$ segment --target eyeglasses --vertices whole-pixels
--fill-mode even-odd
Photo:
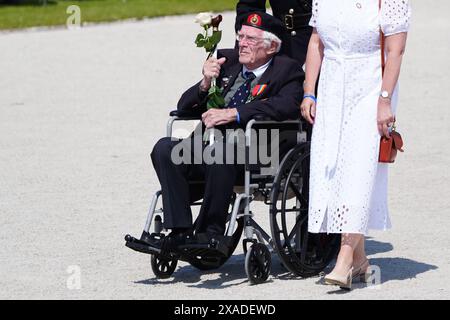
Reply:
[[[269,40],[266,38],[262,38],[250,36],[242,34],[237,34],[236,36],[236,40],[239,42],[243,41],[244,39],[246,40],[248,44],[254,45],[263,40]]]

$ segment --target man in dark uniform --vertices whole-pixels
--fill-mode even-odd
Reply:
[[[286,56],[278,54],[281,44],[279,37],[283,34],[283,26],[276,18],[265,13],[256,12],[245,15],[238,33],[239,49],[218,50],[217,58],[212,57],[206,61],[203,67],[203,80],[194,85],[183,94],[177,106],[179,112],[194,112],[202,116],[202,123],[208,128],[245,128],[246,123],[255,117],[262,115],[279,121],[299,118],[298,106],[302,98],[304,74],[298,62]],[[175,248],[192,240],[193,223],[190,205],[194,200],[203,199],[196,227],[197,234],[207,234],[206,239],[224,234],[227,212],[235,183],[243,177],[243,165],[235,164],[207,164],[204,159],[200,162],[175,164],[172,156],[174,148],[183,143],[188,147],[195,139],[195,136],[179,141],[164,137],[156,143],[151,155],[153,164],[161,184],[164,213],[164,227],[173,231],[160,243],[149,238],[150,246],[167,248],[166,242],[170,248]],[[218,87],[222,87],[226,108],[206,110],[206,101],[212,78],[216,78]],[[188,184],[193,180],[203,180],[204,184],[200,188]],[[189,153],[191,157],[197,157],[194,146],[183,155]],[[200,152],[210,145],[202,144]]]
[[[312,9],[312,0],[269,0],[274,16],[281,20],[284,26],[284,32],[282,37],[283,45],[282,52],[295,59],[302,65],[305,63],[308,44],[313,29],[308,25],[311,17]],[[240,0],[237,5],[236,9],[237,13],[236,24],[236,31],[240,29],[239,21],[241,21],[241,16],[253,11],[266,12],[266,0]]]

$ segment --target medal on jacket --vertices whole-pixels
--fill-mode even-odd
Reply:
[[[230,79],[229,77],[223,77],[222,80],[222,85],[223,83],[222,87],[225,88],[228,86]]]

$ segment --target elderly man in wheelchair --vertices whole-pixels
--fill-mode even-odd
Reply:
[[[203,65],[203,79],[184,93],[179,101],[176,111],[171,112],[167,136],[158,141],[150,155],[162,188],[153,197],[145,227],[140,239],[126,235],[126,245],[134,250],[152,255],[152,270],[158,278],[167,278],[174,272],[178,260],[183,260],[202,270],[218,268],[232,255],[244,231],[245,270],[251,283],[261,283],[269,277],[271,263],[271,251],[275,251],[286,269],[297,275],[308,276],[319,273],[335,255],[339,242],[336,236],[312,235],[307,232],[309,148],[303,123],[299,119],[299,105],[302,98],[304,74],[299,64],[294,60],[279,54],[283,26],[278,20],[265,13],[251,13],[242,19],[242,26],[237,35],[238,49],[219,50],[216,58],[209,58]],[[270,208],[271,236],[254,221],[249,203],[258,199],[263,200]],[[173,121],[201,120],[201,125],[188,138],[180,140],[171,137]],[[206,104],[213,77],[222,89],[226,108],[207,110]],[[193,222],[191,206],[201,205],[197,219]],[[260,150],[263,144],[266,151],[270,148],[270,155],[262,162]],[[163,208],[156,211],[156,205],[161,195]],[[164,222],[156,213],[163,213]],[[172,230],[167,236],[162,230]],[[150,233],[152,221],[154,232]]]

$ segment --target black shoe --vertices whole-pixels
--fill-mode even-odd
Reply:
[[[194,241],[192,241],[184,245],[181,245],[178,247],[180,251],[184,256],[199,257],[199,256],[208,258],[215,257],[225,257],[229,255],[231,237],[220,235],[208,233],[197,233]]]
[[[230,237],[228,236],[224,236],[223,234],[219,234],[206,232],[204,233],[197,233],[196,236],[197,242],[201,244],[209,244],[213,245],[217,243],[222,243],[226,245],[229,245]]]
[[[143,232],[140,239],[138,240],[154,248],[161,249],[162,243],[164,236],[163,234],[158,234],[154,233],[150,234],[147,232],[143,231]]]
[[[162,242],[161,253],[164,254],[176,254],[178,251],[178,247],[188,244],[193,243],[196,241],[194,237],[191,229],[174,229],[168,236],[164,238]]]

